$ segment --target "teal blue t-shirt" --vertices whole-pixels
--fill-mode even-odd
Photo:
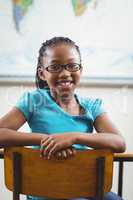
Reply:
[[[55,133],[62,134],[66,132],[80,132],[84,134],[85,133],[92,133],[93,131],[93,124],[95,120],[97,117],[105,112],[103,108],[102,107],[102,101],[103,100],[99,99],[81,98],[78,94],[74,94],[77,101],[83,109],[84,110],[84,114],[75,116],[71,115],[63,110],[59,105],[55,102],[50,93],[50,90],[40,89],[36,89],[36,90],[29,92],[24,93],[24,94],[17,103],[16,106],[23,114],[26,119],[29,126],[32,132],[40,133],[44,133],[50,135]],[[74,147],[78,149],[85,149],[89,147],[78,144],[75,144]],[[46,200],[46,198],[31,197],[31,196],[27,198],[33,200]],[[34,147],[37,148],[39,147]]]

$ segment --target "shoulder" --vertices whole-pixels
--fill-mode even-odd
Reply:
[[[91,111],[93,111],[99,107],[103,104],[103,100],[99,98],[92,98],[82,97],[79,95],[77,95],[77,97],[80,103],[85,106],[85,107]]]
[[[87,108],[91,110],[95,110],[97,107],[101,106],[102,102],[102,99],[96,98],[86,98],[83,100]]]
[[[33,90],[24,92],[24,95],[30,96],[34,98],[38,97],[39,96],[47,96],[47,90],[43,89],[35,89]]]
[[[100,114],[105,113],[105,110],[103,104],[103,100],[99,98],[86,98],[80,97],[78,94],[78,98],[79,100],[81,105],[83,105],[83,106],[92,117],[94,121],[95,120],[97,116],[102,115]]]
[[[37,111],[35,110],[40,109],[48,103],[47,101],[48,97],[47,91],[40,89],[34,89],[36,90],[28,91],[24,92],[24,93],[17,102],[18,103],[14,106],[16,107],[21,111],[27,120],[29,120],[33,114]]]
[[[35,90],[23,92],[25,93],[21,96],[20,101],[32,104],[41,102],[45,101],[43,100],[48,97],[48,94],[46,90],[42,89],[35,89]]]

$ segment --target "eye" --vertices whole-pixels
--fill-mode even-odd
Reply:
[[[67,69],[71,70],[72,71],[76,71],[80,69],[80,64],[74,63],[70,63],[67,65]]]
[[[47,67],[48,71],[58,71],[60,68],[60,66],[58,65],[51,65]]]

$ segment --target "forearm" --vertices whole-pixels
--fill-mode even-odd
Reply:
[[[25,146],[36,145],[40,145],[41,139],[45,137],[46,136],[47,138],[47,135],[46,134],[36,133],[31,133],[21,132],[10,129],[4,128],[0,128],[0,148],[2,148],[8,146],[23,146],[27,145]]]
[[[78,144],[84,145],[97,149],[110,149],[114,152],[124,152],[126,147],[125,144],[124,139],[120,135],[111,133],[107,134],[109,133],[96,133],[90,134],[88,133],[84,134],[86,133],[82,134],[84,133],[78,133],[75,139],[75,143]]]

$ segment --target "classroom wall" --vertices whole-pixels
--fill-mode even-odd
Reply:
[[[122,133],[126,140],[127,146],[127,151],[129,152],[133,152],[132,138],[133,130],[133,108],[132,104],[133,100],[133,89],[132,87],[124,86],[100,86],[96,85],[98,86],[84,86],[80,87],[77,91],[81,95],[85,97],[98,97],[103,99],[104,101],[104,106],[113,122],[114,122],[119,129]],[[10,110],[12,106],[16,103],[17,99],[22,95],[25,90],[29,90],[33,89],[33,86],[25,85],[20,85],[14,84],[16,85],[1,84],[0,87],[0,116],[4,115],[4,114]],[[123,190],[125,200],[132,200],[132,196],[133,194],[131,185],[133,179],[133,175],[132,171],[133,163],[126,163],[125,165],[124,176],[124,192]],[[4,185],[3,164],[3,160],[0,160],[0,199],[5,200],[11,199],[11,193],[6,189]],[[116,163],[114,167],[114,172],[113,191],[117,191],[117,169],[118,167]],[[22,129],[24,130],[28,130],[28,128],[26,124]],[[23,195],[21,199],[25,199]]]

